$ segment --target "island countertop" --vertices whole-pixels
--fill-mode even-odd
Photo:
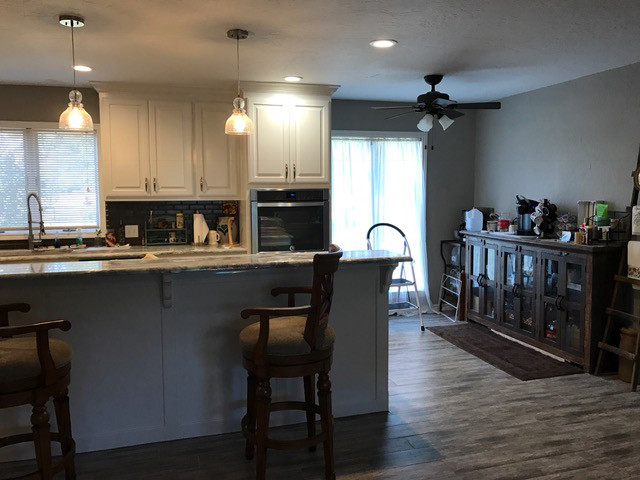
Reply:
[[[124,273],[143,273],[148,272],[165,273],[191,271],[225,271],[306,266],[312,265],[315,252],[283,252],[271,253],[265,252],[257,254],[238,254],[216,255],[194,253],[188,256],[168,256],[151,259],[143,258],[129,258],[108,260],[66,261],[47,261],[43,258],[36,262],[14,263],[0,263],[0,280],[6,279],[34,277]],[[410,257],[383,250],[362,250],[360,251],[345,251],[340,263],[353,264],[363,263],[392,264],[410,260]]]

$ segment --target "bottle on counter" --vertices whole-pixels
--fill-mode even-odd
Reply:
[[[184,215],[181,213],[177,213],[176,216],[176,226],[175,228],[179,229],[183,229],[184,227]]]
[[[54,248],[61,248],[61,242],[58,234],[56,234],[54,240]]]
[[[83,244],[83,236],[82,231],[79,227],[77,230],[76,243],[77,246],[82,246]]]

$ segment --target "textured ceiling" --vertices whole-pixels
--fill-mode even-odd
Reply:
[[[231,83],[235,75],[235,43],[225,37],[227,28],[246,27],[252,35],[241,43],[241,76],[248,81],[280,81],[284,75],[301,75],[307,83],[341,84],[337,98],[411,101],[428,89],[422,78],[425,73],[445,73],[441,89],[460,101],[497,99],[640,61],[640,0],[205,0],[0,0],[0,84],[70,85],[70,31],[56,23],[59,13],[76,13],[86,17],[86,26],[77,32],[77,63],[94,66],[93,73],[77,75],[84,86],[91,81],[137,82],[195,86]],[[376,50],[367,45],[371,39],[394,38],[400,43],[391,50]]]

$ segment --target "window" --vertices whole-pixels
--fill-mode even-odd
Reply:
[[[383,222],[394,224],[406,234],[414,258],[418,289],[428,293],[426,251],[426,197],[423,138],[417,136],[385,134],[381,136],[350,136],[334,133],[332,140],[332,241],[348,251],[366,249],[366,233],[373,224]],[[382,228],[377,230],[372,238],[373,247],[401,253],[403,248],[402,238],[390,229]]]
[[[95,132],[78,132],[50,129],[14,128],[0,128],[0,233],[24,233],[28,229],[27,212],[27,195],[32,192],[37,193],[41,200],[45,227],[49,233],[54,230],[98,229],[100,224],[100,205],[98,187],[97,144]],[[33,222],[39,221],[36,201],[31,199]]]

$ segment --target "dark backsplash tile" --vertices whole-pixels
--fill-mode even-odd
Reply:
[[[210,229],[215,229],[219,217],[223,215],[223,201],[148,201],[143,202],[135,201],[106,201],[106,219],[107,231],[112,231],[116,234],[121,222],[125,225],[138,225],[139,235],[137,239],[126,238],[127,242],[133,244],[142,244],[142,237],[145,231],[145,223],[149,217],[149,212],[152,211],[155,219],[161,216],[170,217],[168,221],[175,221],[176,213],[183,213],[188,243],[193,243],[193,214],[198,212],[203,214]]]

